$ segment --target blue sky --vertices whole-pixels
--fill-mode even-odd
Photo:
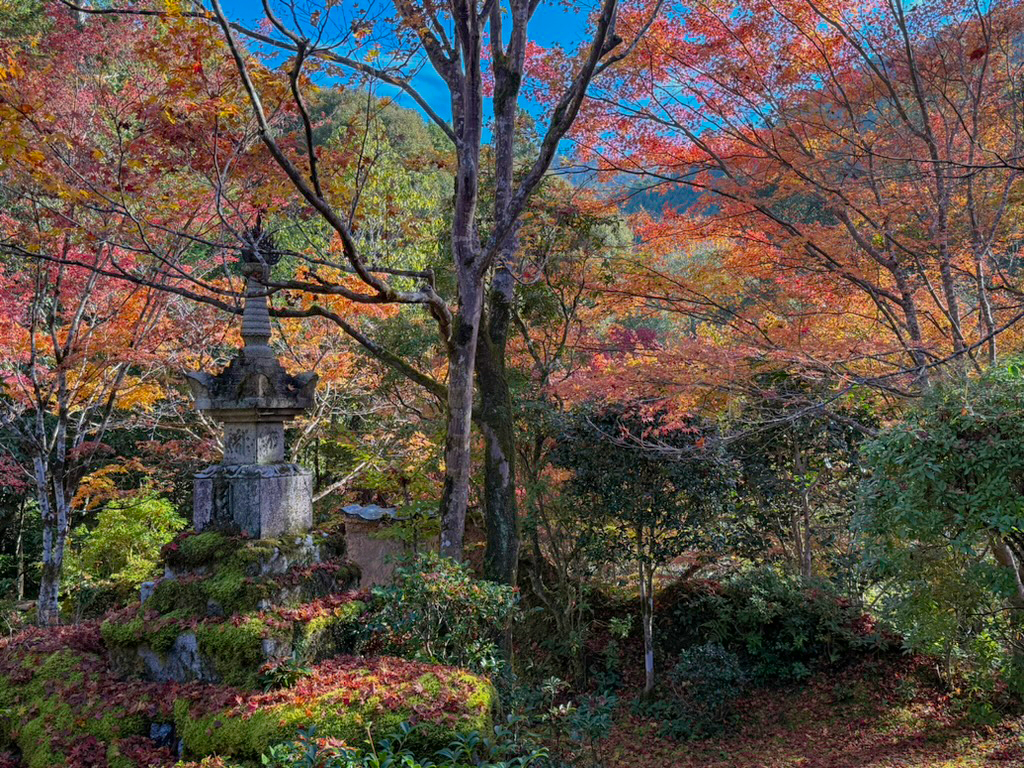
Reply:
[[[586,12],[568,8],[558,0],[544,0],[539,6],[529,26],[530,38],[542,46],[558,44],[574,49],[582,40],[586,31]],[[438,113],[447,118],[451,115],[447,88],[434,71],[427,66],[424,71],[415,81],[415,85],[422,95]],[[261,0],[221,0],[226,13],[231,19],[253,25],[263,17]],[[404,106],[415,108],[414,102],[396,90],[395,99]],[[300,7],[317,8],[318,2],[306,6],[299,0]],[[342,6],[349,4],[351,0],[342,0]]]

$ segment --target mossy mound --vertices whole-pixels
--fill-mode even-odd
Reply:
[[[152,585],[143,603],[110,614],[101,629],[116,672],[123,677],[145,679],[156,682],[213,682],[248,688],[257,687],[260,667],[294,656],[307,663],[352,650],[352,642],[345,643],[346,632],[341,631],[342,615],[353,616],[351,589],[359,582],[359,567],[343,561],[344,541],[334,534],[318,532],[276,540],[255,540],[219,531],[182,534],[163,549],[166,576]]]
[[[20,751],[22,764],[30,768],[79,765],[106,765],[110,768],[173,764],[171,750],[158,747],[147,738],[150,722],[172,719],[173,707],[163,686],[140,682],[124,683],[114,676],[107,663],[96,621],[74,627],[45,630],[31,629],[0,643],[0,748],[15,748]],[[193,685],[176,689],[175,695],[183,700],[204,700],[209,694]]]
[[[164,615],[173,613],[194,616],[229,616],[264,609],[271,605],[296,605],[336,592],[352,588],[359,580],[358,566],[343,561],[344,543],[334,536],[319,532],[277,540],[255,540],[216,531],[183,534],[163,548],[166,577],[157,582],[145,603],[146,609]]]
[[[403,721],[419,722],[418,736],[424,749],[446,745],[458,734],[475,730],[490,731],[496,694],[488,681],[461,670],[392,658],[341,657],[313,667],[312,675],[288,689],[246,695],[230,707],[215,712],[183,700],[175,705],[175,721],[187,756],[215,754],[243,759],[256,759],[274,744],[291,739],[300,728],[315,725],[319,737],[342,739],[351,744],[365,744],[371,735],[375,741],[395,733]]]
[[[312,667],[312,674],[291,687],[260,694],[225,685],[161,683],[118,679],[107,660],[98,621],[72,627],[49,630],[32,629],[0,642],[0,749],[18,749],[26,768],[56,768],[60,766],[106,766],[113,768],[170,768],[178,760],[172,749],[155,745],[148,737],[152,723],[173,724],[187,754],[193,760],[214,754],[249,765],[273,744],[294,739],[300,727],[315,725],[318,734],[362,744],[370,733],[375,740],[392,735],[404,720],[418,721],[424,748],[445,745],[458,734],[490,727],[495,694],[488,681],[457,669],[389,658],[340,657]]]

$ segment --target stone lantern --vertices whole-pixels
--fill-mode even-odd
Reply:
[[[195,474],[193,523],[196,532],[208,527],[236,529],[254,538],[274,538],[308,532],[312,526],[312,478],[309,470],[285,461],[284,424],[312,406],[317,378],[315,373],[288,374],[275,357],[269,345],[271,329],[265,283],[280,254],[255,245],[242,251],[242,269],[246,280],[242,327],[243,349],[220,374],[196,372],[186,374],[198,409],[223,425],[224,460]],[[255,231],[253,241],[259,243],[259,230]]]

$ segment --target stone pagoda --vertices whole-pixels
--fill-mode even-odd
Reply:
[[[284,424],[312,406],[317,378],[315,373],[287,374],[269,346],[272,331],[265,284],[279,256],[271,247],[261,247],[258,229],[252,238],[255,245],[242,251],[242,268],[246,283],[242,324],[243,349],[220,374],[197,372],[187,374],[197,408],[223,425],[223,462],[205,469],[195,475],[193,524],[196,532],[208,527],[237,530],[257,539],[270,539],[308,532],[312,526],[312,478],[309,470],[285,461]]]

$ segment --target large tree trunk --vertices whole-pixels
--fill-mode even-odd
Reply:
[[[458,307],[448,344],[448,417],[445,453],[445,477],[441,503],[441,554],[461,562],[471,475],[471,435],[476,351],[483,306],[485,273],[477,227],[480,152],[482,143],[483,113],[483,94],[481,64],[482,31],[475,10],[461,7],[455,15],[456,36],[461,47],[461,72],[450,63],[442,65],[438,72],[448,80],[458,163],[455,182],[451,248],[455,266],[458,291]]]
[[[484,575],[490,580],[514,585],[516,581],[520,539],[516,498],[515,440],[512,405],[506,370],[506,346],[510,324],[515,281],[508,269],[503,266],[497,270],[491,288],[486,330],[481,334],[476,364],[477,379],[481,400],[478,422],[484,437],[484,518],[487,537],[484,564]]]
[[[463,545],[471,475],[471,433],[474,387],[474,371],[482,303],[482,285],[467,282],[466,286],[460,285],[460,310],[455,320],[449,348],[448,417],[445,453],[445,477],[441,505],[441,530],[440,551],[442,555],[461,561],[463,557]]]
[[[491,39],[495,84],[493,103],[495,127],[494,137],[495,173],[494,227],[508,230],[499,245],[490,292],[486,331],[481,336],[476,375],[481,396],[480,424],[485,444],[484,471],[484,512],[487,541],[484,568],[487,579],[515,585],[517,577],[519,538],[516,500],[515,451],[515,433],[506,366],[507,341],[514,307],[516,282],[513,273],[513,261],[518,247],[517,226],[509,207],[512,201],[515,158],[516,113],[525,51],[527,7],[522,5],[515,20],[508,46],[503,50],[503,39]],[[496,4],[492,10],[492,34],[500,35],[500,12]]]

